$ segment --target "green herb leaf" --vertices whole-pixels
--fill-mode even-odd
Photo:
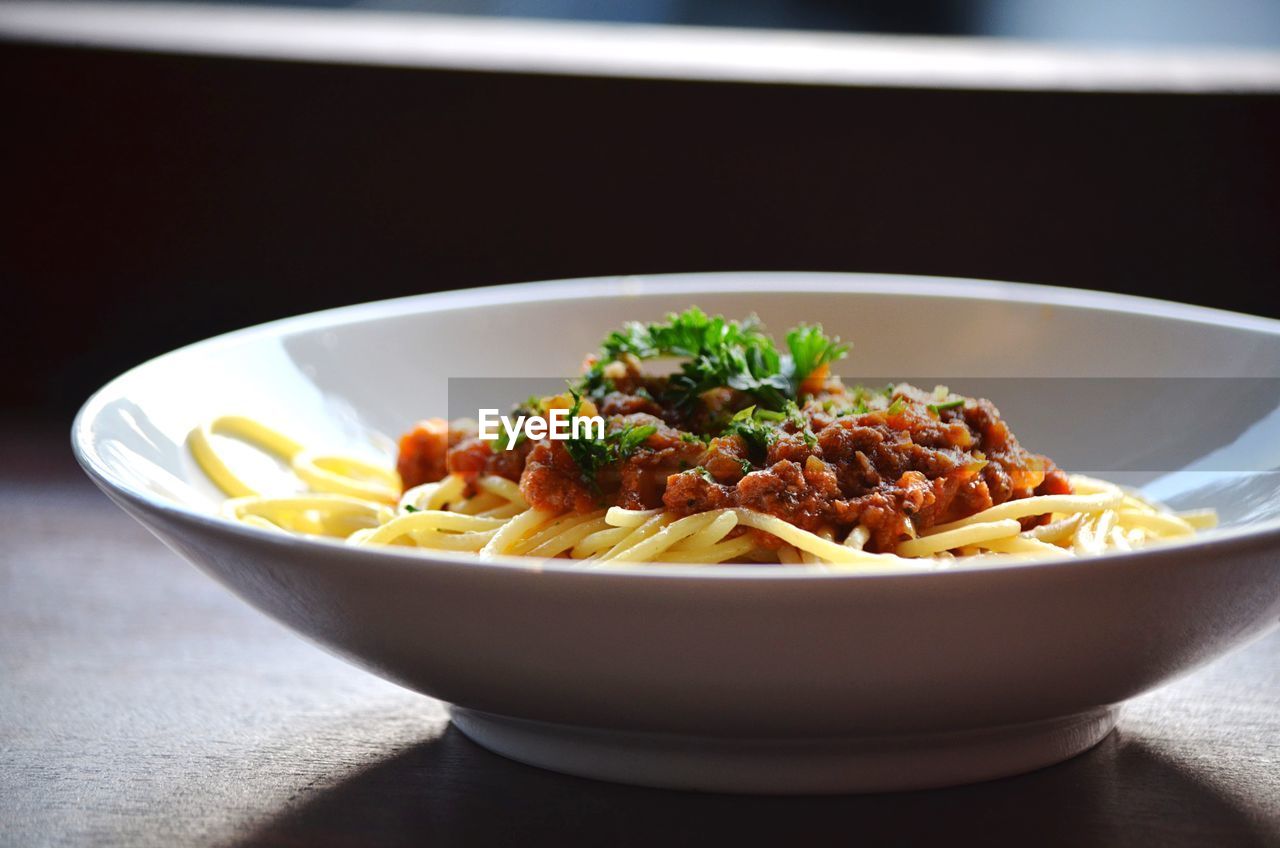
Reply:
[[[763,420],[755,405],[741,410],[733,416],[723,431],[723,435],[739,435],[747,445],[749,455],[754,463],[764,463],[768,447],[776,437],[776,428],[767,420]],[[764,410],[765,415],[771,415],[770,411]]]
[[[687,406],[708,390],[726,386],[753,395],[759,403],[771,409],[780,409],[793,390],[783,368],[783,362],[771,338],[761,331],[758,320],[753,317],[741,322],[707,315],[695,306],[682,313],[669,315],[665,323],[644,324],[633,322],[607,337],[602,346],[603,362],[613,361],[628,354],[642,360],[665,356],[685,358],[680,371],[669,378],[666,399],[678,406]],[[601,364],[589,371],[582,384],[584,390],[589,390],[603,379]]]
[[[630,456],[640,445],[657,431],[657,427],[653,425],[643,425],[641,426],[629,426],[618,433],[616,442],[619,459],[624,459]]]
[[[852,404],[852,406],[843,409],[838,412],[837,417],[842,417],[846,416],[867,414],[869,410],[865,400],[859,399]]]
[[[403,508],[406,513],[415,513],[423,511],[410,504],[406,504]]]
[[[621,428],[607,433],[603,439],[595,439],[582,436],[565,439],[563,445],[580,470],[582,477],[595,491],[599,492],[598,475],[603,468],[621,462],[635,453],[650,436],[657,432],[656,425],[637,425],[629,424]],[[581,396],[571,390],[575,401],[570,410],[570,421],[576,416],[581,406]]]
[[[499,427],[496,438],[493,442],[492,452],[499,452],[507,450],[509,438],[507,431],[503,428]],[[511,444],[512,449],[527,441],[527,435],[523,429],[517,431]]]
[[[792,368],[791,381],[794,387],[793,394],[798,394],[798,388],[808,376],[822,366],[836,361],[846,356],[850,345],[840,343],[839,337],[830,338],[825,335],[821,325],[812,325],[801,324],[786,335],[786,343],[791,354]]]
[[[607,395],[616,390],[613,382],[603,374],[603,363],[597,362],[580,378],[576,385],[571,383],[571,391],[576,391],[597,401],[603,400]]]
[[[602,370],[606,364],[627,356],[642,360],[660,357],[683,358],[679,371],[669,377],[661,402],[687,408],[708,390],[726,387],[751,395],[762,410],[780,412],[788,400],[796,400],[800,384],[816,370],[846,356],[850,346],[824,334],[821,325],[800,325],[786,335],[788,355],[783,356],[754,316],[742,321],[727,320],[722,316],[709,316],[695,306],[683,312],[669,314],[664,322],[650,323],[631,322],[608,336],[602,344],[602,359],[590,368],[578,385],[578,390],[598,398],[610,389]]]
[[[939,403],[929,404],[927,408],[931,411],[936,413],[941,411],[963,407],[965,402],[962,398],[959,400],[950,401]]]
[[[794,402],[788,401],[785,412],[786,420],[793,425],[809,447],[816,447],[817,439],[810,426],[808,419]]]
[[[530,395],[523,404],[513,407],[509,415],[514,419],[523,416],[539,415],[543,412],[541,399],[534,395]],[[501,452],[508,449],[509,437],[505,428],[500,425],[493,443],[492,452]],[[515,433],[511,446],[513,448],[527,441],[528,437],[523,428]]]

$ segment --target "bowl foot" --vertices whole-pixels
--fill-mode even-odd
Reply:
[[[527,720],[453,707],[451,720],[466,736],[487,749],[520,762],[576,776],[653,787],[718,792],[773,794],[849,793],[912,790],[963,784],[1018,774],[1060,762],[1092,748],[1114,728],[1119,707],[1100,708],[1065,717],[1031,723],[927,734],[791,739],[751,739],[608,730]]]

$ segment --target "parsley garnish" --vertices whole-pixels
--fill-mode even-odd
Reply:
[[[718,482],[708,469],[703,466],[697,466],[684,473],[693,473],[698,475],[708,482],[715,484],[718,484]]]
[[[760,330],[758,319],[753,316],[741,322],[725,319],[721,316],[709,317],[695,306],[680,314],[668,314],[666,323],[648,324],[629,322],[622,331],[614,331],[603,341],[602,350],[606,360],[615,360],[628,353],[641,360],[664,356],[694,358],[724,347],[751,347],[761,345],[773,348],[772,340]]]
[[[808,376],[819,368],[834,362],[846,356],[850,345],[840,344],[839,337],[829,338],[823,333],[821,325],[808,325],[802,324],[787,333],[786,342],[791,355],[793,364],[791,378],[794,388],[793,394],[798,394],[798,388]]]
[[[849,347],[825,336],[819,326],[801,325],[786,336],[790,356],[781,355],[770,337],[764,333],[755,317],[740,322],[709,315],[694,307],[679,314],[669,314],[665,323],[631,323],[609,335],[602,344],[602,360],[590,369],[580,385],[582,391],[595,394],[604,386],[603,365],[629,354],[641,360],[667,356],[685,359],[678,372],[669,378],[665,400],[686,407],[711,388],[729,387],[751,395],[763,410],[781,411],[788,400],[795,400],[799,384],[816,369],[845,356]]]
[[[597,401],[601,401],[609,394],[615,391],[615,387],[612,381],[603,374],[604,363],[596,362],[591,367],[583,376],[579,382],[578,387],[579,392]]]
[[[406,504],[403,508],[406,513],[416,513],[422,511],[418,508],[410,504]]]
[[[582,436],[575,438],[571,436],[563,441],[565,449],[578,466],[583,480],[595,490],[599,491],[597,476],[602,468],[623,461],[632,455],[658,428],[654,425],[637,425],[629,424],[621,428],[607,433],[603,439],[595,439]],[[583,396],[571,389],[574,402],[569,412],[569,421],[578,416]]]
[[[494,440],[492,451],[496,453],[507,450],[508,436],[507,432],[504,428],[500,427]],[[512,448],[516,447],[527,440],[527,435],[522,428],[515,435],[514,439],[511,444]]]
[[[776,430],[765,416],[779,415],[766,410],[757,410],[755,406],[750,406],[736,413],[725,427],[723,435],[739,435],[747,445],[749,457],[756,463],[763,463],[769,446],[776,436]]]
[[[869,408],[864,400],[859,399],[851,406],[841,410],[837,413],[837,417],[868,414]]]
[[[508,450],[508,441],[511,441],[511,448],[517,447],[528,439],[523,427],[515,433],[513,441],[509,437],[505,428],[500,425],[493,443],[492,451],[496,453]],[[511,416],[515,418],[534,415],[542,413],[542,400],[536,396],[530,395],[523,405],[518,405],[512,409]]]
[[[784,421],[792,424],[797,432],[811,448],[817,446],[817,440],[805,415],[794,402],[786,401],[783,412],[757,409],[753,406],[741,410],[732,417],[723,431],[723,435],[739,435],[747,445],[749,456],[754,464],[765,463],[768,447],[779,437],[780,431],[776,424]]]
[[[796,428],[797,433],[801,435],[807,446],[811,448],[817,446],[817,439],[810,426],[808,419],[794,402],[789,401],[785,410],[786,420]]]

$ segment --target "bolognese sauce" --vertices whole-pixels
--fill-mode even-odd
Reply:
[[[954,395],[941,386],[929,392],[904,383],[877,390],[845,386],[829,368],[847,349],[814,328],[801,327],[787,336],[789,355],[779,355],[753,322],[728,322],[691,310],[662,325],[637,325],[607,338],[602,353],[586,358],[583,375],[568,395],[541,400],[544,408],[573,405],[575,414],[598,413],[606,419],[606,438],[596,445],[549,439],[527,439],[500,451],[492,440],[480,440],[473,426],[433,419],[419,423],[401,438],[398,468],[405,489],[458,474],[472,486],[479,477],[492,474],[516,482],[530,507],[551,512],[589,512],[604,506],[666,510],[680,516],[736,506],[771,515],[811,532],[838,539],[860,525],[868,531],[867,551],[887,552],[933,526],[959,520],[1006,501],[1038,495],[1071,494],[1069,479],[1049,458],[1024,450],[991,401]],[[647,375],[641,359],[664,355],[685,356],[687,364],[675,375]],[[1025,529],[1040,523],[1044,516],[1021,519]]]

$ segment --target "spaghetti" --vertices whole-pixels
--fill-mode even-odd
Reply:
[[[397,469],[349,456],[318,454],[271,427],[245,416],[222,416],[193,430],[187,442],[196,463],[227,497],[221,508],[226,517],[272,531],[344,539],[353,545],[385,545],[495,556],[563,558],[602,568],[621,563],[814,565],[863,571],[941,567],[976,562],[1073,558],[1186,538],[1217,523],[1212,510],[1175,512],[1104,480],[1062,473],[1050,460],[1024,451],[989,402],[956,396],[941,386],[929,394],[904,384],[876,391],[844,387],[828,370],[847,348],[803,325],[787,336],[788,353],[781,356],[753,322],[729,322],[691,310],[657,325],[633,325],[611,336],[568,395],[527,401],[526,407],[570,409],[570,416],[602,413],[610,423],[603,437],[493,444],[467,428],[435,419],[422,423],[402,439]],[[294,492],[264,494],[233,469],[218,444],[236,439],[274,458],[293,474]],[[643,373],[641,359],[675,355],[686,361],[677,374],[658,378]]]

